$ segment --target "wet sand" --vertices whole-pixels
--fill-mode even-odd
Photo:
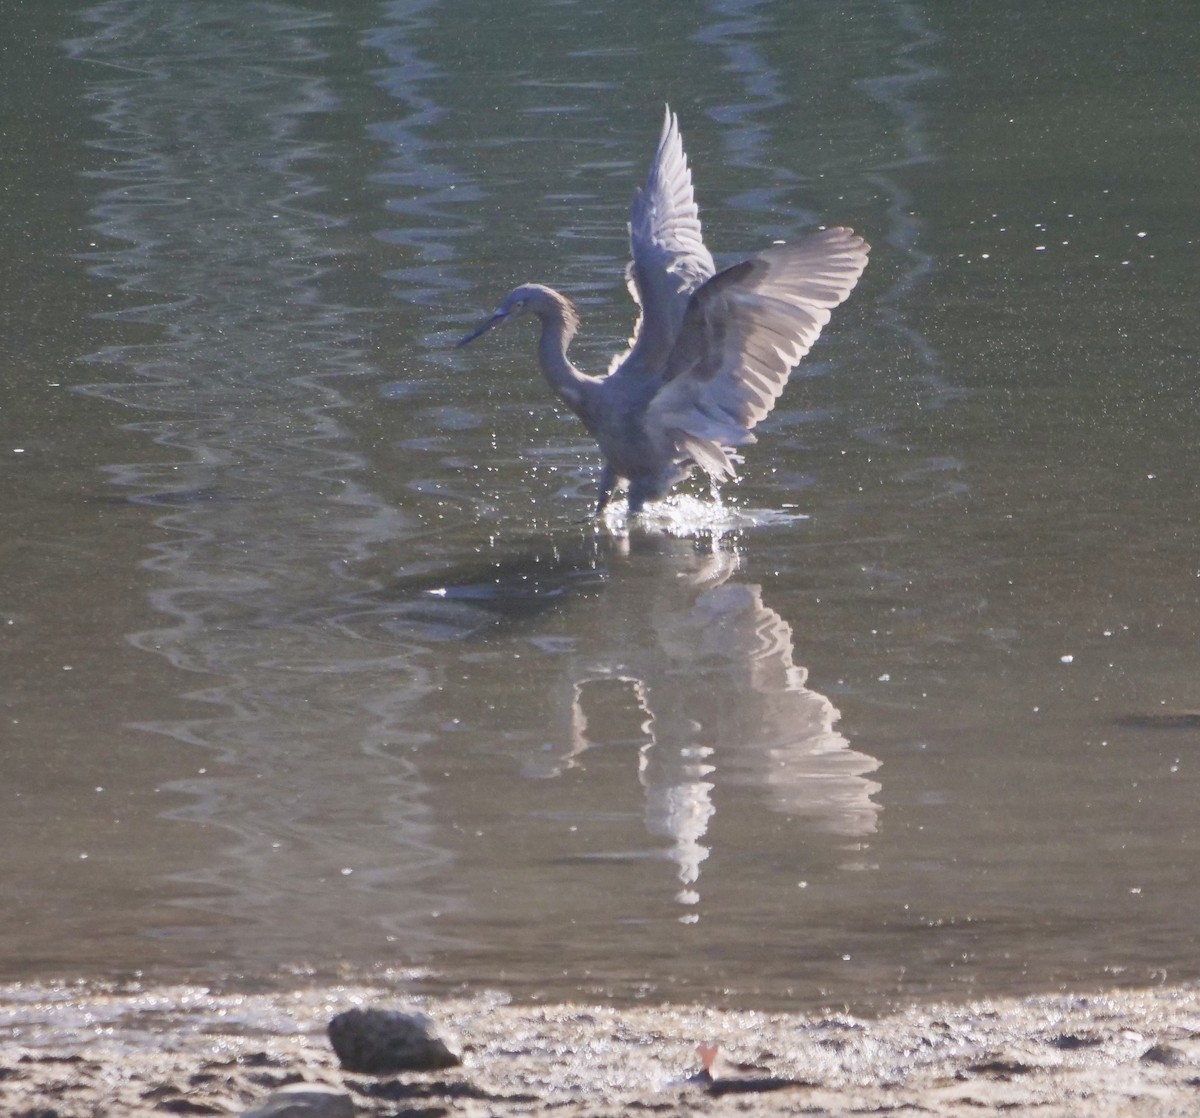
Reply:
[[[696,1007],[611,1008],[580,1005],[512,1005],[499,996],[459,1000],[408,998],[396,990],[348,985],[266,994],[216,996],[199,987],[122,988],[13,986],[0,988],[0,1114],[31,1118],[102,1118],[109,1115],[238,1114],[260,1105],[277,1089],[296,1082],[323,1085],[349,1097],[358,1115],[528,1115],[553,1111],[571,1118],[641,1111],[663,1114],[974,1115],[1034,1110],[1041,1116],[1190,1116],[1200,1112],[1200,989],[1189,986],[915,1007],[878,1019],[733,1011]],[[356,1005],[424,1011],[460,1043],[464,1065],[456,1070],[376,1078],[341,1071],[324,1033],[331,1016]],[[700,1046],[719,1046],[718,1070],[743,1061],[754,1069],[701,1080]]]

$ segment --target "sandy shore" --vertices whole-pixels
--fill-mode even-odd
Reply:
[[[920,1006],[879,1019],[737,1012],[695,1007],[617,1009],[583,1005],[517,1006],[500,999],[415,1000],[378,988],[343,986],[260,995],[218,996],[194,987],[125,988],[0,986],[0,1114],[29,1118],[100,1118],[111,1115],[242,1114],[287,1084],[319,1083],[347,1097],[355,1115],[385,1116],[565,1114],[569,1118],[650,1110],[669,1118],[698,1114],[973,1115],[1033,1110],[1040,1116],[1192,1116],[1200,1113],[1200,989],[1188,987],[995,1001],[962,1006]],[[460,1042],[462,1068],[377,1079],[340,1071],[324,1032],[331,1016],[355,1005],[424,1010]],[[719,1046],[724,1061],[752,1063],[756,1069],[700,1082],[700,1046]]]

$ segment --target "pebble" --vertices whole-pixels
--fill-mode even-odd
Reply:
[[[450,1048],[431,1019],[422,1013],[412,1014],[389,1010],[355,1008],[337,1015],[330,1022],[327,1029],[329,1039],[344,1070],[375,1075],[388,1075],[396,1072],[437,1070],[456,1066],[462,1063],[459,1054]]]
[[[349,1095],[333,1088],[309,1083],[296,1083],[284,1087],[272,1094],[257,1108],[243,1113],[242,1118],[354,1118],[356,1109]]]
[[[1186,1054],[1179,1048],[1169,1044],[1156,1044],[1147,1049],[1139,1058],[1144,1062],[1161,1064],[1169,1066],[1179,1066],[1188,1063]]]

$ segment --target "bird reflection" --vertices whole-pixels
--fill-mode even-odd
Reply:
[[[855,839],[874,833],[880,808],[870,797],[881,787],[867,777],[880,762],[854,748],[835,727],[840,714],[827,697],[807,686],[807,669],[796,663],[791,626],[762,600],[762,587],[737,580],[739,554],[729,543],[635,536],[630,554],[611,558],[611,578],[605,594],[580,603],[571,629],[579,635],[565,656],[561,732],[554,743],[527,765],[529,775],[551,778],[584,763],[588,751],[635,736],[646,830],[670,844],[666,851],[677,867],[680,903],[696,904],[717,785],[757,788],[771,809],[825,834]]]

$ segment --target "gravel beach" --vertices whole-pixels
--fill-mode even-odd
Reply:
[[[912,1007],[880,1018],[752,1012],[690,1006],[516,1005],[499,995],[460,999],[410,998],[393,988],[346,985],[262,994],[214,994],[199,987],[8,986],[0,989],[4,1005],[0,1069],[0,1113],[21,1118],[104,1118],[109,1115],[234,1114],[409,1116],[562,1114],[568,1118],[645,1111],[658,1114],[979,1115],[1035,1109],[1040,1116],[1190,1116],[1200,1112],[1200,989],[1189,986]],[[325,1034],[330,1018],[354,1006],[421,1011],[433,1019],[463,1055],[459,1068],[376,1077],[342,1071]]]

